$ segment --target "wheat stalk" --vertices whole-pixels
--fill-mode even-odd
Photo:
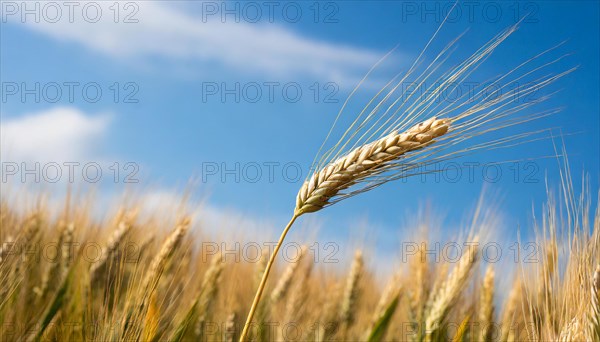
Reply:
[[[453,90],[457,84],[466,80],[517,27],[514,25],[492,39],[463,62],[440,75],[438,82],[419,96],[407,95],[405,91],[398,95],[398,90],[403,81],[415,74],[428,44],[403,77],[397,84],[388,83],[364,108],[334,146],[321,154],[322,148],[326,143],[347,103],[360,85],[356,87],[342,107],[313,164],[313,171],[298,191],[292,217],[283,230],[266,266],[248,314],[240,340],[245,341],[253,318],[263,293],[272,265],[287,234],[297,218],[303,214],[315,212],[344,199],[372,189],[387,182],[421,173],[420,166],[450,159],[478,150],[511,146],[535,133],[512,134],[508,137],[477,144],[458,150],[455,146],[471,138],[548,115],[557,112],[552,110],[532,115],[520,120],[506,118],[546,99],[543,95],[534,101],[517,102],[520,97],[532,94],[572,71],[572,69],[556,75],[544,75],[533,81],[531,86],[521,87],[516,91],[510,91],[511,83],[505,81],[527,65],[552,49],[546,51],[528,60],[494,80],[490,85],[498,89],[492,94],[488,94],[489,87],[479,87],[472,96],[463,94],[459,100],[445,106],[437,100],[447,91]],[[422,86],[447,58],[456,39],[440,52],[434,60],[416,78],[418,86]],[[515,82],[560,60],[559,58],[515,77]]]
[[[346,156],[335,161],[321,171],[314,174],[309,181],[304,183],[299,191],[293,216],[284,230],[267,264],[245,325],[239,341],[244,341],[247,335],[249,326],[265,286],[267,278],[274,260],[287,233],[297,218],[302,214],[317,211],[330,203],[330,199],[343,190],[357,183],[400,158],[408,152],[418,150],[432,143],[434,139],[448,132],[450,120],[432,118],[402,133],[393,133],[381,139],[357,149]]]

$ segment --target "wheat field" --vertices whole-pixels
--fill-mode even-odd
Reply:
[[[478,241],[488,231],[500,228],[483,219],[477,226],[486,228],[465,227],[465,239],[473,245],[455,260],[441,260],[425,254],[425,247],[410,255],[406,262],[397,262],[387,280],[383,281],[366,267],[365,251],[359,249],[341,272],[327,272],[311,258],[312,250],[304,248],[298,258],[275,268],[247,337],[256,341],[525,341],[590,341],[599,339],[600,287],[600,214],[591,212],[589,190],[578,197],[568,185],[566,196],[549,196],[540,221],[532,224],[542,255],[536,263],[522,262],[509,267],[483,261]],[[140,213],[137,206],[126,207],[99,220],[90,215],[94,203],[78,204],[68,198],[61,209],[51,209],[41,201],[25,210],[17,210],[14,203],[3,200],[1,218],[2,246],[0,263],[2,340],[51,340],[233,341],[239,339],[245,318],[265,266],[268,252],[258,257],[258,261],[240,260],[197,247],[207,236],[202,231],[211,228],[198,226],[188,215],[182,214],[168,218]],[[499,290],[497,277],[511,278],[512,286]],[[426,236],[427,226],[424,222],[416,236]],[[424,247],[431,242],[424,238],[414,240]]]
[[[558,109],[534,109],[551,96],[544,93],[534,101],[519,102],[521,97],[542,91],[575,69],[547,70],[565,56],[551,56],[560,45],[532,56],[490,81],[500,91],[488,94],[482,87],[452,103],[438,102],[439,96],[470,77],[517,28],[517,24],[498,33],[457,65],[444,65],[459,39],[451,41],[428,59],[418,57],[409,69],[386,84],[353,119],[333,143],[328,141],[344,108],[344,103],[304,182],[290,205],[292,215],[273,251],[262,251],[255,259],[231,258],[230,251],[204,248],[220,227],[201,224],[202,208],[195,212],[160,210],[148,211],[141,202],[124,204],[112,213],[91,197],[66,196],[59,207],[46,204],[43,191],[27,201],[19,197],[3,196],[0,200],[0,341],[473,341],[600,341],[600,208],[600,189],[591,189],[585,176],[580,190],[574,186],[565,157],[560,183],[548,186],[547,203],[537,203],[538,212],[528,226],[519,228],[533,237],[537,247],[534,259],[519,257],[509,265],[491,262],[483,256],[482,246],[507,228],[496,222],[482,203],[455,238],[438,242],[427,232],[446,229],[446,222],[435,228],[427,218],[417,223],[411,242],[416,248],[400,262],[391,257],[384,263],[393,270],[382,278],[371,262],[369,246],[361,246],[332,270],[317,262],[308,240],[291,263],[277,253],[295,220],[395,180],[418,175],[420,167],[470,155],[538,140],[552,140],[548,130],[518,132],[522,124],[556,114]],[[430,247],[440,243],[467,245],[455,258],[432,254]],[[436,81],[426,93],[407,96],[399,86],[407,79],[419,84]],[[527,85],[507,92],[516,81]],[[259,236],[254,243],[269,239]]]

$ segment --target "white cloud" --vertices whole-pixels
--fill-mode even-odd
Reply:
[[[164,58],[174,61],[197,61],[211,65],[219,65],[226,68],[234,68],[237,72],[266,73],[270,75],[298,76],[307,74],[336,81],[352,75],[353,79],[362,74],[379,58],[380,54],[369,50],[320,41],[304,37],[290,30],[275,24],[254,24],[246,22],[235,22],[215,20],[204,22],[199,15],[192,15],[164,2],[147,1],[135,3],[140,8],[134,17],[140,21],[136,23],[114,23],[113,12],[108,8],[112,3],[101,2],[103,9],[103,17],[97,23],[87,23],[80,17],[74,16],[74,23],[70,23],[66,14],[57,22],[26,20],[26,27],[59,40],[78,43],[88,48],[116,58],[151,60],[158,58]],[[8,16],[8,22],[18,23],[20,20]]]
[[[59,107],[52,109],[23,115],[16,117],[5,117],[6,112],[0,123],[1,143],[1,152],[3,161],[47,162],[74,161],[83,160],[92,156],[96,147],[105,134],[110,122],[110,115],[102,115],[90,116],[74,108],[64,107]]]

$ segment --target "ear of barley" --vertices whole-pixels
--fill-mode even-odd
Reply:
[[[493,331],[492,327],[494,310],[493,299],[494,301],[494,283],[495,273],[492,265],[489,265],[484,278],[481,290],[481,294],[479,312],[480,341],[491,341],[491,334]]]
[[[433,301],[425,320],[425,328],[426,340],[430,341],[434,340],[440,328],[444,322],[452,306],[458,299],[468,280],[472,270],[478,258],[478,247],[476,246],[469,248],[468,253],[463,254],[457,264],[448,276],[444,283],[440,287],[437,292],[433,294]]]

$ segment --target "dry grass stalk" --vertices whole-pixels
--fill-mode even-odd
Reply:
[[[583,325],[579,317],[574,317],[571,321],[564,325],[559,334],[558,341],[562,342],[583,341],[590,341],[589,337],[586,333],[585,325]]]
[[[591,290],[590,313],[589,312],[590,333],[594,340],[595,341],[600,341],[600,264],[597,266],[593,276]]]
[[[480,341],[490,341],[491,337],[493,320],[494,308],[493,302],[494,298],[494,283],[495,273],[492,265],[489,265],[486,272],[481,290],[481,294],[479,312]]]

